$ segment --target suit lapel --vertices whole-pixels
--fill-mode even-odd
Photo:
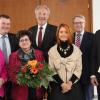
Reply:
[[[85,31],[82,38],[80,49],[81,48],[86,44],[87,35]]]
[[[48,37],[49,31],[49,24],[47,24],[46,28],[43,39],[42,43],[42,47],[46,46],[44,45],[47,44],[47,41],[46,41]]]
[[[35,27],[33,34],[32,32],[33,36],[32,38],[34,38],[33,41],[34,45],[37,47],[36,41],[36,37],[38,29],[38,26],[36,26],[36,29]]]

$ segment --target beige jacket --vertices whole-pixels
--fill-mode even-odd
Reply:
[[[48,53],[49,55],[49,62],[50,68],[54,70],[55,72],[55,74],[59,74],[60,78],[65,82],[67,82],[72,76],[74,74],[79,78],[80,78],[82,71],[82,57],[81,59],[82,54],[78,47],[76,47],[73,43],[73,49],[74,47],[73,52],[69,57],[63,58],[61,57],[57,50],[57,45],[53,46],[49,51]]]

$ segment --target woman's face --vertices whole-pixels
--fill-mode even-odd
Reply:
[[[65,27],[61,27],[59,31],[59,38],[61,41],[65,41],[69,40],[69,34],[66,29]]]
[[[22,37],[21,37],[19,41],[19,45],[21,49],[22,48],[24,50],[29,50],[31,46],[31,42],[28,36],[26,35]]]

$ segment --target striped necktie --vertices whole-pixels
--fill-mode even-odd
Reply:
[[[81,43],[80,36],[81,38],[81,34],[79,32],[76,36],[75,45],[80,48]]]
[[[8,63],[8,59],[7,52],[7,48],[5,38],[7,38],[7,36],[3,35],[2,38],[2,51],[3,51],[6,62],[7,63]]]

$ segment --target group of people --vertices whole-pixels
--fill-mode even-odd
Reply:
[[[98,100],[100,100],[100,64],[99,66],[100,60],[100,48],[99,44],[100,30],[96,32],[95,36],[93,33],[85,31],[85,29],[86,21],[84,16],[80,15],[73,17],[73,24],[75,31],[73,34],[71,29],[67,24],[63,23],[58,26],[58,27],[54,25],[49,24],[48,21],[50,13],[50,9],[45,5],[40,5],[36,7],[35,12],[37,23],[37,25],[33,26],[27,30],[22,30],[17,32],[15,36],[15,34],[8,33],[10,32],[11,19],[9,16],[5,15],[0,15],[0,69],[0,100],[6,99],[9,100],[43,100],[44,96],[47,100],[75,100],[73,99],[80,100],[92,100],[93,96],[93,85],[97,85],[98,96]],[[25,65],[29,60],[33,60],[34,59],[41,62],[44,61],[48,63],[50,69],[53,69],[54,73],[53,77],[55,81],[50,81],[47,91],[44,87],[35,88],[31,88],[27,86],[23,86],[18,84],[17,81],[17,77],[16,77],[21,65]],[[46,97],[45,97],[45,93],[47,93]]]

